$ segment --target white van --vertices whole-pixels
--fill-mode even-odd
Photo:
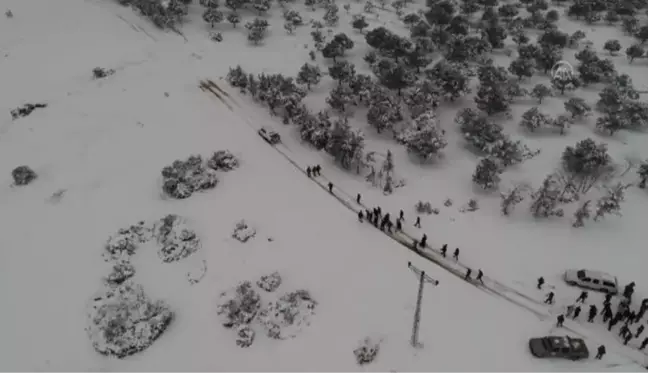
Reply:
[[[618,283],[617,278],[609,274],[602,272],[582,269],[580,270],[573,269],[565,271],[564,279],[567,284],[580,287],[612,294],[618,294]]]

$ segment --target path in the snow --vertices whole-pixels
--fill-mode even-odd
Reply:
[[[546,305],[521,291],[502,283],[491,277],[483,275],[483,285],[464,277],[468,267],[458,261],[450,260],[442,256],[439,249],[432,248],[428,245],[422,248],[414,246],[419,242],[406,232],[389,232],[380,230],[387,236],[424,258],[464,281],[489,294],[509,302],[534,314],[542,320],[553,320],[553,316],[549,309]],[[244,108],[225,90],[211,80],[208,79],[200,82],[199,87],[214,96],[231,111],[235,113],[256,132],[263,126],[252,124],[258,122],[253,120],[244,112]],[[328,194],[356,214],[370,208],[362,202],[357,204],[355,197],[336,186],[333,193],[329,193],[328,188],[329,180],[324,176],[309,178]],[[614,352],[629,359],[642,366],[646,366],[646,353],[618,344]],[[597,337],[587,332],[587,328],[582,327],[579,323],[566,320],[562,328],[599,344],[605,344],[610,341],[601,342]],[[306,175],[306,167],[298,163],[295,156],[286,145],[279,143],[272,147],[296,168]]]

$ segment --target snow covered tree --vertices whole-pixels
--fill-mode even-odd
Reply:
[[[259,16],[260,16],[267,12],[271,7],[271,0],[252,0],[252,6],[257,12]]]
[[[596,221],[608,214],[612,214],[620,216],[621,204],[625,198],[625,190],[631,185],[624,185],[620,183],[614,187],[610,188],[606,191],[606,195],[602,197],[597,201],[597,205],[595,213],[593,220]]]
[[[562,193],[560,186],[554,175],[550,175],[545,178],[541,187],[531,195],[533,201],[530,206],[530,209],[534,217],[539,218],[537,217],[563,216],[564,212],[562,209],[558,208],[560,196]]]
[[[231,13],[229,13],[227,17],[227,21],[232,24],[233,27],[236,28],[236,25],[241,22],[241,18],[240,17],[237,13],[233,12]]]
[[[583,227],[584,225],[584,221],[590,218],[591,213],[590,208],[590,206],[591,200],[588,200],[580,206],[575,212],[574,215],[574,219],[575,219],[572,225],[574,228]]]
[[[213,28],[216,23],[221,23],[224,19],[224,14],[216,8],[212,7],[206,8],[203,14],[202,17],[205,22],[210,24],[212,28]]]
[[[438,86],[446,99],[453,101],[470,93],[470,78],[464,68],[462,68],[459,64],[442,61],[443,62],[438,63],[432,68],[425,71],[426,76],[432,81],[434,85]]]
[[[561,49],[566,47],[568,40],[569,35],[556,29],[551,29],[546,31],[538,37],[538,44],[551,46],[555,46]]]
[[[550,88],[545,85],[541,84],[536,84],[530,93],[532,97],[536,98],[541,105],[543,103],[542,102],[544,98],[552,96],[552,92]]]
[[[326,58],[332,58],[335,64],[336,61],[337,63],[336,58],[343,56],[344,52],[344,47],[334,40],[332,40],[324,46],[324,47],[321,51],[323,56]]]
[[[322,75],[319,66],[305,63],[301,68],[297,75],[296,79],[297,83],[307,85],[308,90],[311,90],[311,86],[319,84]]]
[[[563,55],[562,48],[555,45],[542,44],[539,48],[535,48],[535,52],[534,56],[538,70],[543,71],[545,74],[553,68],[557,62],[563,59]]]
[[[326,147],[326,151],[333,156],[338,163],[345,169],[350,169],[354,162],[362,159],[362,157],[364,146],[364,136],[360,131],[351,129],[346,118],[335,121],[330,132],[329,140]]]
[[[371,103],[367,112],[367,122],[372,126],[380,133],[384,130],[392,128],[394,113],[397,110],[391,102],[387,101],[383,101],[381,102]]]
[[[621,50],[621,45],[618,39],[611,39],[607,41],[606,41],[603,47],[603,49],[608,51],[611,55],[615,56],[617,52]]]
[[[455,6],[453,2],[448,0],[441,0],[437,1],[428,3],[429,9],[424,15],[428,23],[433,26],[443,26],[449,24],[455,12]]]
[[[324,16],[324,20],[327,26],[332,27],[337,25],[339,21],[339,13],[338,15],[339,10],[338,6],[335,4],[331,4],[326,7],[326,11]]]
[[[643,56],[645,52],[644,48],[639,44],[634,44],[627,48],[625,52],[627,57],[631,63],[635,60],[633,59],[639,58]]]
[[[485,112],[489,115],[500,113],[505,113],[509,111],[511,101],[501,84],[480,84],[476,96],[473,98],[479,109]]]
[[[508,36],[505,28],[500,25],[496,22],[490,22],[482,31],[482,38],[489,42],[493,49],[500,49],[504,47],[504,41]]]
[[[339,61],[341,62],[336,62],[333,66],[329,67],[329,74],[333,80],[337,80],[341,85],[343,81],[344,82],[348,82],[356,73],[355,69],[355,65],[347,61]]]
[[[246,72],[242,68],[239,64],[234,68],[230,68],[228,73],[226,77],[227,82],[234,87],[238,87],[242,89],[247,88],[248,84],[248,76]]]
[[[512,40],[519,46],[525,44],[526,44],[531,40],[523,29],[519,29],[512,33]]]
[[[572,118],[583,118],[591,114],[592,108],[581,98],[571,98],[563,104],[565,109],[571,114]]]
[[[480,160],[478,164],[472,177],[473,182],[485,190],[490,190],[495,188],[498,186],[500,179],[500,175],[502,171],[499,164],[494,158],[490,157],[485,157]]]
[[[266,35],[266,31],[269,25],[267,21],[259,18],[256,18],[251,22],[246,23],[245,27],[248,31],[248,40],[253,42],[256,46]]]
[[[340,84],[330,91],[329,95],[326,99],[326,103],[334,110],[340,113],[344,114],[349,106],[355,103],[352,89],[348,85],[344,85]]]
[[[524,58],[517,58],[511,62],[508,69],[513,75],[517,76],[519,80],[523,79],[525,77],[529,78],[533,76],[534,68],[535,66],[533,60]]]
[[[289,21],[285,21],[284,26],[284,28],[288,34],[293,34],[296,28],[296,27],[293,23]]]
[[[626,127],[625,121],[623,117],[617,112],[611,112],[604,115],[596,119],[596,127],[599,132],[608,134],[611,136],[622,129]]]
[[[406,15],[405,15],[402,20],[406,27],[410,28],[417,24],[421,21],[421,16],[416,13],[410,13]]]
[[[401,132],[396,138],[399,143],[404,144],[407,148],[408,152],[414,154],[426,162],[437,154],[448,145],[443,135],[443,131],[438,128],[435,115],[431,110],[421,115],[415,120],[415,124]]]
[[[414,50],[407,54],[404,62],[406,63],[408,67],[416,69],[417,73],[420,73],[420,69],[426,67],[432,60],[430,56],[424,51],[421,48],[417,47]]]
[[[522,196],[523,186],[519,185],[509,190],[508,192],[500,194],[501,200],[501,211],[503,215],[508,216],[513,208],[525,198]]]
[[[598,174],[611,164],[611,158],[607,152],[607,145],[604,143],[596,144],[590,137],[577,143],[575,147],[567,146],[564,151],[561,158],[564,169],[569,172],[581,176],[588,176]]]
[[[534,107],[523,113],[521,121],[519,123],[520,126],[531,132],[535,132],[535,130],[550,127],[552,122],[551,118],[547,115],[539,111],[538,107]]]
[[[418,81],[413,87],[407,90],[404,96],[404,101],[409,109],[411,118],[415,119],[420,115],[434,109],[438,106],[440,93],[437,86],[429,79],[423,79]]]
[[[365,16],[361,15],[354,15],[351,24],[353,28],[359,31],[362,33],[364,29],[368,26]]]
[[[316,49],[321,51],[323,48],[325,40],[325,36],[323,34],[320,29],[315,29],[310,33],[315,45]],[[327,58],[331,58],[326,56],[325,56]]]
[[[647,160],[643,162],[642,162],[639,167],[637,171],[638,176],[639,175],[640,179],[639,188],[644,189],[646,188],[646,186],[648,179],[648,160]]]
[[[293,24],[294,26],[298,26],[303,25],[303,19],[299,12],[291,9],[292,10],[286,10],[283,15],[284,19],[288,22]]]
[[[564,135],[566,133],[572,122],[570,118],[566,115],[564,114],[560,114],[562,115],[558,115],[555,119],[551,120],[551,127],[558,130],[560,134],[560,135]]]
[[[401,91],[413,83],[416,79],[416,77],[411,70],[402,65],[390,59],[385,58],[377,62],[373,67],[373,71],[381,83],[389,89],[397,90],[400,97]]]

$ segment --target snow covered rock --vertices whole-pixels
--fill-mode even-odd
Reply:
[[[281,276],[278,272],[274,272],[269,275],[265,275],[260,278],[256,283],[258,287],[268,292],[273,292],[281,286],[282,280]]]
[[[275,339],[284,339],[293,338],[300,332],[302,328],[309,325],[317,303],[306,290],[300,290],[283,295],[280,299],[275,302],[270,304],[259,313],[259,320],[265,329],[268,336]]]
[[[168,195],[177,199],[182,199],[190,197],[194,192],[212,189],[216,186],[218,181],[216,173],[212,169],[205,167],[201,156],[191,156],[185,161],[175,160],[173,164],[162,169],[163,183],[162,189]]]
[[[375,359],[379,351],[380,346],[379,342],[374,341],[369,338],[365,338],[360,344],[353,352],[355,356],[356,360],[359,365],[362,365],[370,363]]]
[[[237,333],[237,337],[236,342],[237,346],[245,348],[251,346],[254,341],[255,336],[255,332],[247,325],[243,325],[238,328]]]
[[[256,235],[256,230],[248,225],[245,220],[240,220],[236,225],[232,237],[243,243],[247,242],[248,240]]]
[[[37,174],[29,167],[25,165],[14,168],[12,172],[12,176],[14,180],[15,185],[21,186],[26,185],[30,183],[37,178]]]
[[[33,104],[29,103],[10,111],[13,120],[17,119],[20,117],[25,117],[31,114],[35,109],[40,108],[46,108],[48,105],[45,103],[39,103]]]
[[[118,261],[128,261],[130,256],[134,254],[139,244],[144,243],[151,239],[152,229],[146,225],[144,221],[140,221],[138,224],[125,228],[119,229],[117,233],[109,238],[105,246],[105,258],[107,261],[111,260]]]
[[[106,279],[106,283],[113,285],[118,285],[122,283],[126,280],[134,276],[135,272],[134,266],[127,262],[121,262],[114,265],[111,272]]]
[[[228,150],[219,150],[214,153],[207,163],[207,166],[212,169],[220,171],[230,171],[235,169],[239,167],[239,160]]]
[[[169,214],[157,223],[154,230],[154,234],[160,247],[158,251],[158,255],[163,262],[167,263],[177,261],[185,258],[198,250],[201,246],[201,242],[194,231],[190,227],[185,219],[177,215]]]
[[[117,287],[106,289],[105,293],[94,298],[89,307],[87,332],[94,348],[101,354],[122,358],[136,353],[145,349],[161,336],[173,319],[174,314],[163,301],[152,301],[146,296],[141,285],[135,284],[130,281],[126,281]]]
[[[253,288],[251,282],[245,281],[236,286],[234,289],[221,293],[219,304],[217,308],[217,315],[220,317],[222,325],[227,328],[236,327],[249,324],[256,317],[260,307],[261,300],[259,295]]]

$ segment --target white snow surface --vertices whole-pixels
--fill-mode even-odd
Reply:
[[[406,230],[420,236],[411,226],[415,201],[428,200],[441,209],[440,215],[421,216],[431,246],[462,247],[462,262],[541,300],[546,292],[534,291],[535,278],[543,275],[555,289],[559,305],[550,311],[555,316],[578,291],[560,286],[560,273],[571,266],[604,269],[619,276],[621,284],[636,280],[638,300],[646,296],[646,255],[642,229],[648,197],[640,190],[629,191],[622,218],[612,217],[574,232],[566,222],[535,222],[518,206],[512,219],[499,216],[497,195],[480,198],[480,210],[462,214],[456,209],[474,195],[469,178],[476,162],[451,136],[443,164],[425,167],[409,161],[403,148],[374,135],[368,135],[369,150],[394,150],[399,173],[409,184],[387,197],[357,177],[337,170],[326,155],[301,146],[294,131],[241,97],[245,110],[233,110],[198,89],[199,79],[218,79],[239,62],[250,72],[295,73],[308,56],[309,27],[298,28],[294,37],[283,35],[279,9],[274,9],[273,29],[263,47],[247,47],[244,33],[221,24],[225,41],[213,43],[194,3],[193,21],[182,27],[186,38],[157,30],[145,19],[109,0],[4,0],[3,4],[15,17],[0,20],[0,114],[0,174],[0,295],[2,302],[0,361],[1,370],[175,371],[372,370],[432,370],[571,371],[640,370],[642,353],[621,344],[601,326],[585,324],[591,354],[603,342],[609,351],[604,359],[578,362],[534,359],[526,346],[530,337],[567,333],[554,328],[555,317],[541,317],[471,286],[393,241],[356,217],[259,138],[250,124],[268,121],[303,165],[323,164],[323,174],[352,195],[361,191],[365,202],[393,212],[406,209]],[[166,302],[176,314],[168,330],[145,351],[121,360],[98,355],[86,334],[86,307],[112,266],[101,257],[109,236],[139,221],[154,221],[169,213],[189,218],[201,241],[201,249],[179,262],[162,263],[153,244],[139,246],[132,261],[137,271],[132,280],[141,285],[149,298]],[[258,332],[250,348],[236,347],[234,331],[221,327],[217,314],[218,295],[243,281],[255,282],[260,276],[278,271],[282,278],[279,294],[306,288],[317,302],[316,311],[295,338],[275,341]],[[179,201],[160,198],[160,169],[176,160],[227,149],[240,158],[240,168],[221,175],[215,188]],[[563,148],[588,134],[588,129],[574,128],[569,136],[548,139],[524,139],[531,146],[543,146],[543,156],[522,165],[507,177],[538,183],[554,166]],[[441,283],[425,288],[419,350],[409,345],[418,281],[406,265],[410,261]],[[619,160],[626,154],[646,156],[645,136],[628,137],[609,146]],[[377,360],[360,368],[352,352],[364,338],[381,341]],[[241,217],[254,222],[257,237],[242,244],[231,237],[231,229]],[[22,164],[31,166],[39,177],[28,186],[12,187],[11,170]],[[27,102],[47,102],[49,106],[12,122],[8,111]],[[100,80],[92,80],[93,67],[115,68],[115,74]],[[455,111],[439,114],[441,126],[451,127]],[[641,69],[630,67],[636,85],[642,88]],[[349,53],[359,61],[367,46],[363,43]],[[314,95],[325,94],[328,81],[314,89]],[[447,197],[456,201],[452,208],[441,206]],[[377,23],[399,24],[385,15]],[[341,25],[351,17],[340,10]],[[201,278],[193,285],[186,277]],[[606,36],[593,39],[602,44]]]

